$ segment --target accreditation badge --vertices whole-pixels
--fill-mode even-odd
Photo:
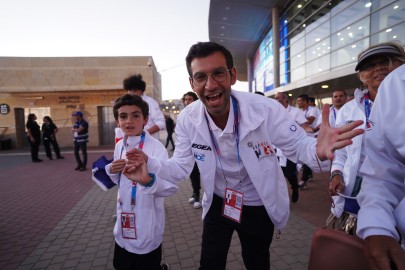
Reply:
[[[237,222],[240,223],[242,214],[243,198],[243,194],[244,193],[227,188],[226,188],[222,215],[227,218]]]
[[[122,234],[123,238],[132,239],[137,239],[136,235],[135,218],[135,214],[133,213],[124,213],[124,212],[120,214],[122,215],[121,216]]]

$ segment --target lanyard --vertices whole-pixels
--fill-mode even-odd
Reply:
[[[371,111],[371,104],[370,99],[368,91],[367,93],[365,93],[364,97],[364,101],[366,120],[366,126],[367,128],[371,128],[370,122],[369,119]]]
[[[334,119],[336,122],[336,111],[334,107],[330,108],[332,109],[334,115]]]
[[[238,105],[237,101],[235,97],[231,96],[234,115],[234,122],[233,129],[236,134],[236,146],[237,158],[239,167],[240,169],[240,162],[239,141],[239,112]],[[206,113],[203,115],[205,115],[206,121],[209,128],[210,134],[211,139],[215,149],[215,153],[217,154],[225,182],[226,187],[228,183],[227,180],[222,164],[221,159],[221,155],[220,150],[215,137],[212,131],[212,129]],[[240,186],[242,181],[240,178]]]
[[[135,206],[136,198],[136,190],[137,192],[136,186],[136,182],[134,182],[132,183],[131,196],[131,203],[132,211]],[[141,136],[138,149],[142,150],[144,145],[145,139],[145,132],[143,131],[141,135]],[[121,150],[121,158],[124,147],[127,148],[127,141],[128,137],[126,136],[124,136],[122,149]],[[120,174],[120,179],[121,177],[121,172]]]
[[[307,115],[309,108],[309,106],[308,106],[305,112],[305,116],[307,119]]]

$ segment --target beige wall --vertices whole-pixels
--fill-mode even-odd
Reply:
[[[57,136],[58,141],[61,147],[73,146],[71,129],[73,124],[72,112],[78,110],[84,112],[84,118],[89,122],[90,130],[89,146],[99,146],[98,121],[97,106],[112,106],[113,101],[119,96],[125,93],[122,89],[122,82],[125,77],[137,73],[141,73],[147,85],[146,94],[161,102],[161,95],[160,74],[158,73],[151,57],[146,56],[140,57],[90,57],[56,58],[26,58],[0,57],[0,104],[8,104],[11,112],[6,115],[0,115],[0,139],[12,138],[12,149],[23,144],[17,141],[14,108],[29,108],[34,109],[44,107],[50,107],[50,115],[60,130]],[[43,121],[39,118],[38,123]]]

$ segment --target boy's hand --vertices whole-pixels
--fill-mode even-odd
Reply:
[[[121,172],[124,168],[126,164],[126,160],[124,159],[120,159],[118,160],[114,160],[111,164],[110,169],[110,173],[115,174]]]

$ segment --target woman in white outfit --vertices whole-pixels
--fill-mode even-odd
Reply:
[[[368,131],[374,123],[369,119],[373,104],[378,92],[378,87],[387,75],[405,62],[405,53],[403,48],[399,43],[393,42],[388,42],[372,46],[358,55],[358,63],[355,70],[358,71],[358,77],[364,86],[365,90],[357,89],[354,94],[355,98],[346,104],[339,110],[336,120],[336,126],[341,126],[356,120],[363,120],[364,124],[360,127]],[[355,198],[360,190],[362,179],[358,172],[365,159],[365,149],[367,146],[363,138],[364,134],[353,138],[353,144],[343,149],[337,150],[332,164],[329,191],[330,195],[334,196],[334,206],[331,210],[335,217],[339,218],[344,211],[345,203],[343,196],[336,196],[338,193]],[[356,205],[352,211],[359,210]]]

